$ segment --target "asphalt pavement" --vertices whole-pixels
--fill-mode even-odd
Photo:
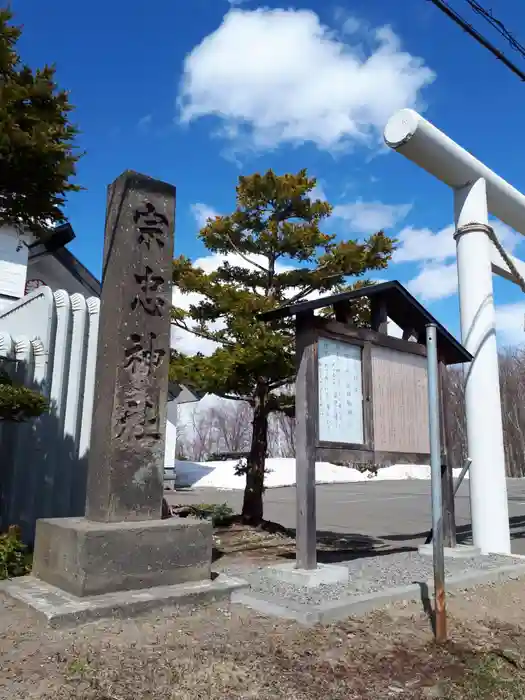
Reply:
[[[372,541],[380,540],[394,549],[418,546],[426,538],[431,522],[430,481],[404,480],[317,485],[317,530],[355,535],[356,541],[368,538]],[[508,479],[509,508],[513,553],[525,555],[525,479]],[[295,486],[267,489],[264,498],[264,517],[288,527],[295,528]],[[228,491],[204,488],[166,492],[170,504],[211,503],[228,503],[237,513],[241,510],[243,491]],[[471,533],[468,482],[464,482],[456,497],[456,523],[459,535],[467,540]]]

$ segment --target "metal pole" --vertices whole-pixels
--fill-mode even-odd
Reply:
[[[437,330],[435,324],[427,324],[426,329],[426,336],[428,380],[429,425],[431,472],[432,517],[433,543],[434,593],[434,611],[435,621],[434,630],[436,642],[441,643],[445,642],[447,637],[446,622],[445,585],[442,500],[440,426],[439,384],[437,346]]]
[[[317,415],[316,397],[317,393],[317,371],[316,362],[317,344],[312,329],[313,314],[308,315],[297,315],[296,320],[296,339],[297,369],[295,398],[296,414],[295,434],[296,444],[296,569],[315,570],[317,566],[315,460],[316,454],[315,448]]]

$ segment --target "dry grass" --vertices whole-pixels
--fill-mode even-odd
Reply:
[[[225,559],[223,564],[239,558],[268,562],[280,559],[294,559],[296,555],[295,531],[270,521],[265,521],[258,527],[243,524],[237,515],[225,525],[214,528],[215,559]],[[369,536],[317,531],[317,551],[319,561],[331,561],[335,559],[349,559],[367,552],[393,549],[390,544]]]
[[[214,561],[225,558],[229,562],[236,559],[247,559],[268,562],[286,558],[295,558],[296,552],[295,530],[271,521],[264,521],[258,526],[244,524],[240,515],[236,515],[226,503],[218,504],[198,504],[170,504],[171,512],[179,517],[210,517],[214,523]],[[320,561],[330,561],[334,559],[349,559],[368,553],[395,549],[392,543],[366,535],[325,531],[317,531],[317,543],[318,557]]]
[[[448,600],[452,614],[449,643],[441,648],[434,645],[428,620],[416,604],[399,605],[360,619],[352,619],[336,625],[306,629],[293,623],[263,618],[241,608],[213,605],[190,610],[165,610],[164,614],[123,621],[99,622],[68,631],[52,631],[37,623],[28,610],[0,598],[0,698],[34,700],[220,700],[345,700],[422,699],[439,696],[451,700],[512,700],[525,697],[524,683],[525,643],[521,625],[525,622],[523,582],[510,582],[499,587],[489,586]]]

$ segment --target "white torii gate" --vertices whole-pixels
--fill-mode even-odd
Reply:
[[[387,145],[397,151],[452,188],[454,196],[460,314],[462,342],[474,358],[468,369],[465,392],[467,425],[468,454],[472,461],[470,469],[470,496],[474,545],[484,553],[510,553],[510,535],[505,468],[492,272],[513,281],[515,277],[487,235],[489,212],[525,236],[525,196],[475,158],[413,110],[405,109],[394,114],[385,127],[384,138]],[[520,275],[525,277],[525,263],[508,255]]]

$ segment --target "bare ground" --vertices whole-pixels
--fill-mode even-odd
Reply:
[[[53,631],[38,622],[26,608],[0,597],[0,698],[106,700],[238,700],[242,699],[325,700],[379,700],[398,697],[409,700],[429,698],[515,700],[525,697],[525,589],[523,580],[492,586],[484,586],[448,598],[450,642],[443,647],[435,647],[428,618],[418,604],[397,604],[375,614],[329,626],[307,629],[294,623],[265,618],[240,607],[213,605],[193,609],[165,610],[162,614],[145,616],[132,620],[99,622],[70,630]]]
[[[219,570],[233,563],[238,563],[241,558],[245,562],[265,564],[285,559],[295,559],[296,551],[295,531],[270,521],[263,521],[261,525],[255,527],[241,523],[239,516],[235,516],[226,525],[214,527],[214,551],[215,569]],[[344,559],[350,559],[365,553],[393,550],[391,543],[364,535],[350,534],[317,530],[317,557],[319,562],[327,562]]]

